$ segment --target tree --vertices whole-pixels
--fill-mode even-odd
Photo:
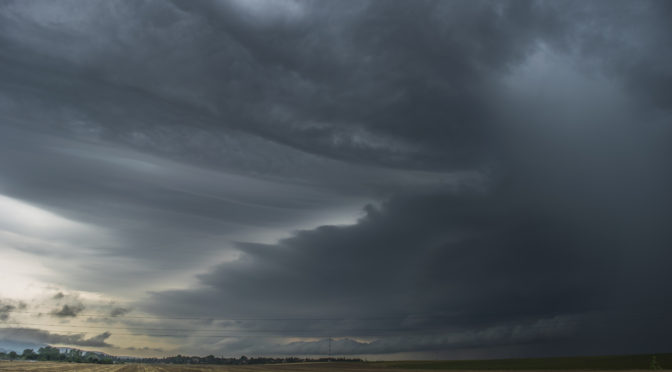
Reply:
[[[72,349],[67,353],[67,357],[68,361],[79,363],[83,362],[82,361],[82,353],[80,350]]]
[[[31,349],[25,349],[22,354],[21,358],[25,360],[36,360],[38,356],[38,354],[33,351],[35,350]]]
[[[11,360],[17,359],[18,355],[15,351],[11,351],[8,355]]]
[[[650,369],[655,370],[661,370],[662,368],[658,362],[655,355],[653,355],[651,359],[650,365]]]
[[[49,346],[45,347],[43,347],[38,350],[39,354],[39,360],[48,361],[54,361],[59,360],[59,356],[60,354],[59,349]]]

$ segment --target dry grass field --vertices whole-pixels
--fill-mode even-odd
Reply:
[[[86,364],[43,362],[16,362],[0,362],[0,371],[8,371],[25,372],[29,371],[44,372],[88,371],[95,372],[177,372],[181,371],[188,372],[223,372],[227,371],[236,372],[262,372],[266,371],[271,372],[330,372],[341,371],[364,372],[382,372],[387,371],[404,372],[417,371],[417,368],[407,369],[390,367],[384,363],[379,364],[361,363],[304,363],[276,365],[232,366],[205,366],[171,365],[129,364],[107,365]],[[430,368],[434,371],[441,371],[442,369]],[[561,372],[560,369],[554,372]],[[446,371],[455,369],[447,369]]]
[[[165,365],[143,364],[128,364],[106,365],[48,362],[31,362],[15,361],[13,362],[0,362],[0,371],[9,371],[26,372],[30,371],[43,372],[89,371],[94,372],[176,372],[180,371],[191,372],[222,372],[229,371],[234,372],[255,371],[260,372],[264,371],[293,372],[318,372],[322,371],[329,372],[342,371],[365,372],[378,372],[391,371],[402,372],[411,370],[392,368],[387,368],[381,365],[362,363],[307,363],[242,366],[192,365]]]
[[[26,372],[30,371],[41,372],[89,371],[96,372],[176,372],[180,371],[191,372],[222,372],[229,371],[234,372],[255,371],[259,372],[266,371],[291,372],[317,372],[321,371],[330,372],[340,371],[367,372],[379,372],[390,371],[403,372],[408,370],[393,368],[387,368],[381,365],[362,363],[306,363],[241,366],[191,365],[166,365],[144,364],[127,364],[107,365],[49,362],[35,362],[15,361],[13,362],[0,362],[0,372],[9,371]]]

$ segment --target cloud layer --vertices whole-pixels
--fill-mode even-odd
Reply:
[[[433,357],[492,356],[659,351],[670,347],[665,295],[672,237],[665,223],[672,218],[671,125],[672,70],[670,4],[664,1],[562,1],[365,1],[356,3],[300,1],[125,2],[67,1],[5,1],[0,6],[0,201],[0,248],[11,264],[0,279],[14,284],[0,293],[16,300],[0,302],[0,320],[30,321],[29,309],[72,326],[97,324],[111,329],[96,336],[64,336],[38,329],[3,328],[0,334],[23,341],[198,353],[322,354],[330,336],[336,353],[376,355],[434,352]],[[203,336],[209,327],[223,335],[213,341]],[[153,328],[178,329],[162,338]],[[62,290],[82,296],[52,297]],[[19,300],[29,305],[20,316]]]
[[[10,340],[13,342],[32,343],[33,344],[44,345],[48,344],[59,345],[63,344],[68,345],[73,345],[83,347],[106,347],[113,346],[105,342],[111,335],[108,331],[86,339],[84,334],[71,334],[67,335],[52,333],[46,331],[29,328],[3,328],[1,336],[0,342]]]

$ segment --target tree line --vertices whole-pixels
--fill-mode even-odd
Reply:
[[[211,364],[234,365],[257,364],[271,364],[290,363],[313,362],[361,362],[363,359],[355,358],[309,358],[287,357],[282,358],[274,357],[251,357],[243,356],[236,358],[218,357],[211,355],[205,357],[195,356],[188,356],[178,355],[174,356],[161,358],[136,358],[129,360],[136,363],[163,364]]]
[[[86,363],[111,364],[114,362],[113,357],[91,352],[85,352],[75,349],[71,349],[64,353],[60,352],[59,348],[48,346],[39,348],[37,352],[32,349],[25,349],[21,355],[14,351],[7,352],[9,353],[0,352],[0,359],[7,360],[24,360],[47,361],[57,361],[63,362]]]
[[[185,356],[181,355],[159,358],[154,357],[148,358],[119,357],[93,352],[87,352],[75,349],[68,349],[68,351],[62,353],[59,348],[47,346],[39,348],[37,352],[32,349],[26,349],[20,354],[14,351],[6,353],[0,351],[0,360],[21,360],[52,361],[78,363],[95,363],[99,364],[128,363],[169,364],[209,364],[232,365],[259,364],[297,363],[302,362],[361,362],[362,360],[358,358],[309,358],[287,357],[282,358],[268,357],[252,357],[242,356],[238,358],[233,357],[229,358],[210,355],[204,357],[198,356]]]

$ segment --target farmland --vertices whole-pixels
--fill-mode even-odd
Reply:
[[[522,359],[479,361],[421,361],[332,363],[297,363],[287,364],[231,366],[209,365],[177,365],[155,364],[122,364],[108,365],[49,362],[0,361],[0,371],[35,372],[87,371],[96,372],[216,372],[220,371],[241,372],[260,372],[264,371],[273,372],[330,372],[341,371],[364,372],[383,372],[387,371],[406,372],[422,370],[443,371],[468,370],[488,370],[492,371],[521,370],[535,371],[548,370],[562,371],[579,370],[591,370],[614,371],[619,370],[642,371],[648,369],[645,356],[620,357],[555,358],[535,359]],[[663,354],[663,359],[670,355]]]
[[[0,371],[9,371],[26,372],[30,371],[43,372],[80,371],[103,372],[176,372],[180,371],[191,372],[208,372],[227,371],[236,372],[253,371],[304,372],[337,371],[370,372],[380,372],[393,370],[398,372],[409,371],[404,369],[390,368],[384,365],[365,363],[305,363],[245,366],[188,365],[128,364],[106,365],[50,362],[0,362]]]

